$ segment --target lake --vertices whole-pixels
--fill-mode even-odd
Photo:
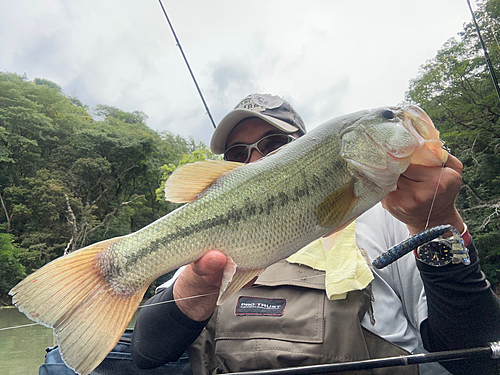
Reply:
[[[0,308],[0,374],[5,375],[34,375],[38,374],[38,367],[45,362],[45,348],[55,346],[56,342],[55,337],[51,328],[47,328],[38,324],[24,327],[20,326],[34,323],[15,308],[6,307],[8,308]],[[133,327],[134,318],[128,326]],[[9,327],[18,327],[20,328],[5,329]]]
[[[36,325],[5,330],[4,328],[11,327],[16,327],[33,323],[15,308],[0,308],[0,374],[5,375],[25,375],[38,374],[38,367],[44,363],[45,352],[45,348],[50,347],[55,345],[55,337],[52,330],[40,325]]]

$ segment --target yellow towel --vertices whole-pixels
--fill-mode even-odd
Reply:
[[[318,270],[325,271],[326,275],[325,280],[326,293],[330,300],[341,299],[345,299],[347,292],[354,290],[360,290],[366,287],[372,280],[373,276],[366,262],[356,244],[355,229],[355,222],[353,222],[343,230],[333,234],[327,238],[321,238],[306,246],[293,255],[286,259],[288,262],[302,264]]]

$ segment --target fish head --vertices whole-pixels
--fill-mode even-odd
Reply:
[[[364,111],[353,114],[354,118],[345,120],[340,137],[341,157],[348,163],[350,170],[367,178],[383,189],[388,192],[396,190],[398,177],[409,167],[410,163],[428,166],[439,166],[446,162],[448,153],[443,149],[443,143],[439,138],[439,132],[434,126],[432,121],[426,113],[417,106],[412,105],[405,107],[387,107]]]

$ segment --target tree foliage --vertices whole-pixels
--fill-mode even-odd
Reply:
[[[428,113],[441,133],[442,138],[464,165],[463,185],[457,201],[458,207],[468,224],[482,259],[482,266],[490,280],[497,285],[500,281],[500,157],[500,104],[478,35],[473,22],[466,24],[459,37],[448,40],[433,58],[421,66],[418,76],[410,82],[410,88],[407,94],[407,100],[419,105]],[[480,31],[496,74],[500,71],[500,0],[478,2],[478,9],[475,13]]]
[[[157,199],[157,191],[162,181],[165,165],[178,165],[183,158],[205,148],[203,144],[168,133],[159,133],[152,130],[145,123],[147,116],[139,111],[130,113],[111,106],[99,105],[92,112],[76,98],[66,96],[56,83],[40,78],[30,81],[16,74],[0,73],[0,234],[0,264],[6,271],[0,274],[0,300],[6,301],[5,292],[18,281],[18,276],[30,273],[58,256],[97,241],[134,232],[168,213],[172,208],[163,198]]]
[[[4,233],[0,233],[0,295],[6,295],[12,286],[23,279],[26,275],[24,266],[20,263],[21,251],[14,243],[14,238],[12,235]]]

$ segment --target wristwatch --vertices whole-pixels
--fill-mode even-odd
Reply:
[[[466,265],[470,264],[469,252],[463,240],[466,239],[468,243],[471,241],[466,227],[465,231],[461,235],[457,233],[459,232],[453,233],[453,237],[447,238],[440,237],[434,240],[428,242],[418,247],[416,250],[417,259],[422,262],[431,266],[438,267],[445,266],[451,263],[456,264],[462,263]]]
[[[445,239],[440,239],[438,240],[434,240],[422,245],[417,248],[417,259],[424,263],[436,267],[444,266],[450,264],[453,258],[452,247],[451,242]]]

